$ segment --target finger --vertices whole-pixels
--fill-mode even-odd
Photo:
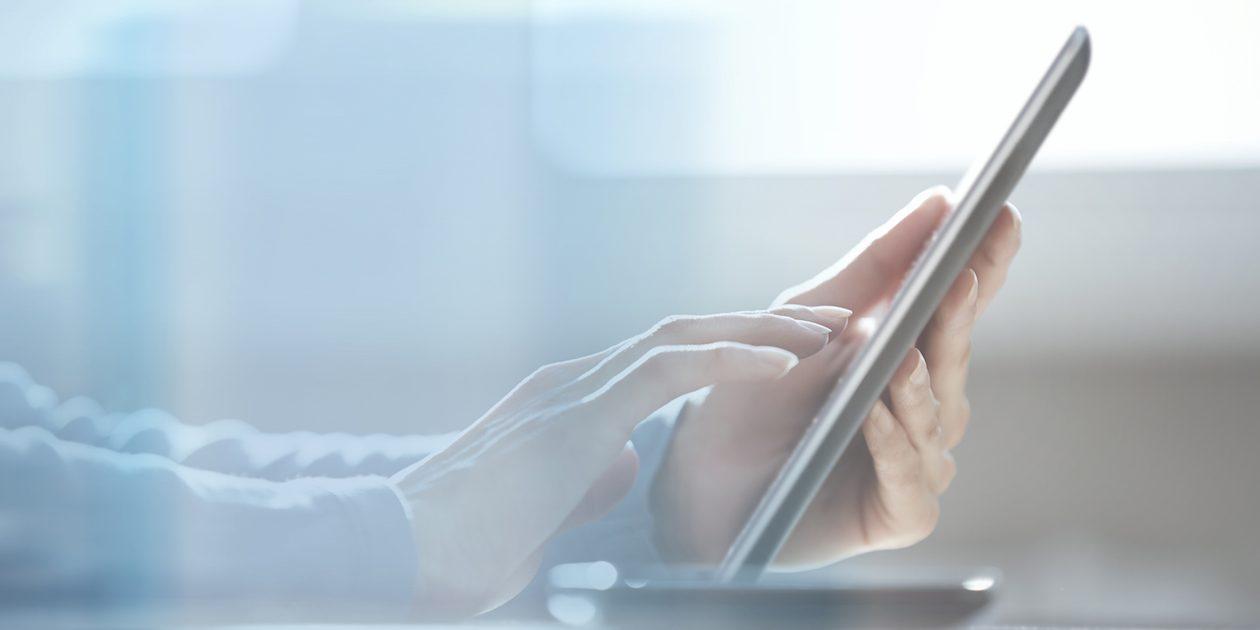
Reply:
[[[802,359],[823,349],[833,329],[814,322],[761,311],[700,316],[675,316],[663,320],[646,333],[630,341],[601,361],[581,377],[593,389],[597,389],[657,348],[668,346],[702,345],[724,341],[732,341],[754,346],[772,346],[782,348]]]
[[[892,414],[904,428],[911,443],[920,453],[926,456],[937,449],[941,430],[938,420],[936,407],[937,403],[931,388],[927,363],[918,349],[912,349],[903,360],[890,382],[888,388]]]
[[[936,495],[945,491],[953,477],[953,464],[950,460],[944,443],[937,402],[933,394],[929,370],[923,355],[916,349],[912,349],[894,375],[889,385],[890,410],[905,432],[910,442],[920,457],[921,467],[927,485]]]
[[[853,313],[850,309],[829,305],[808,306],[795,304],[785,304],[770,309],[769,312],[776,315],[781,315],[815,323],[825,326],[832,330],[831,339],[835,339],[846,327]]]
[[[974,271],[969,269],[959,277],[946,295],[920,340],[931,377],[931,388],[940,406],[939,411],[945,446],[952,449],[961,439],[969,420],[970,412],[966,389],[971,348],[971,336],[978,309],[979,280]]]
[[[630,492],[639,469],[639,457],[631,442],[627,443],[622,452],[604,473],[590,488],[558,529],[563,530],[597,520],[605,515]]]
[[[922,539],[935,527],[939,514],[939,505],[936,494],[930,491],[924,483],[921,461],[908,436],[889,408],[881,401],[877,401],[863,426],[863,432],[875,471],[879,501],[890,519],[895,521],[902,536],[895,540],[888,540],[883,543],[890,547],[904,546]]]
[[[1001,212],[969,263],[970,268],[974,269],[980,281],[979,312],[983,312],[992,301],[1004,283],[1010,267],[1021,245],[1022,217],[1014,205],[1007,203]]]
[[[919,194],[887,223],[871,233],[855,248],[839,261],[812,279],[783,293],[775,303],[790,302],[804,304],[845,304],[859,311],[866,309],[895,289],[929,237],[949,210],[948,188],[934,187]]]
[[[618,373],[630,362],[654,347],[668,342],[668,335],[650,336],[651,332],[662,333],[672,326],[684,324],[680,320],[722,316],[714,316],[666,318],[647,334],[624,340],[599,352],[570,360],[548,364],[537,369],[506,396],[504,402],[540,392],[549,392],[557,387],[577,380],[605,362],[614,355],[635,346],[635,350],[623,355],[624,360],[601,371],[604,376]],[[840,307],[828,306],[811,307],[791,305],[776,308],[767,311],[773,314],[819,324],[837,333],[843,330],[851,311]],[[809,327],[810,332],[822,332]]]
[[[491,411],[511,402],[527,397],[550,393],[560,386],[574,381],[630,342],[630,340],[623,341],[597,353],[565,361],[545,365],[537,369],[507,394]]]
[[[661,406],[682,395],[719,382],[743,382],[777,379],[785,374],[800,361],[795,354],[779,347],[755,346],[737,342],[725,341],[708,344],[687,346],[662,346],[654,348],[624,371],[587,397],[603,413],[618,417],[630,428]]]

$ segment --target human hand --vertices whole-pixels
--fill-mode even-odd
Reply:
[[[784,305],[766,311],[668,318],[647,332],[594,355],[541,368],[521,383],[444,450],[396,474],[394,479],[409,505],[419,557],[421,610],[440,618],[473,615],[507,600],[524,587],[537,570],[543,544],[562,528],[599,517],[627,493],[637,471],[637,457],[628,442],[635,426],[657,408],[679,396],[711,384],[768,382],[783,377],[802,359],[824,349],[832,332],[842,330],[850,313],[840,307]]]
[[[857,437],[830,476],[774,562],[779,568],[817,566],[870,550],[905,547],[924,538],[935,528],[939,514],[939,497],[954,477],[955,463],[949,451],[959,443],[971,415],[965,390],[973,322],[1000,289],[1020,242],[1020,218],[1013,206],[1006,206],[966,270],[953,285],[922,336],[894,375],[884,399],[876,404]],[[677,562],[708,564],[720,560],[839,376],[864,327],[861,318],[847,332],[780,380],[739,386],[717,385],[680,419],[671,449],[652,489],[658,540],[671,558]],[[950,208],[947,189],[926,190],[840,261],[811,280],[784,292],[775,303],[846,306],[860,318],[881,306],[893,294],[929,236]]]

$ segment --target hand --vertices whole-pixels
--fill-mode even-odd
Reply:
[[[862,428],[774,562],[780,569],[823,565],[865,551],[909,546],[927,536],[938,522],[939,497],[953,478],[955,466],[950,450],[959,443],[971,415],[965,390],[972,325],[1000,288],[1019,245],[1019,214],[1007,205],[966,270],[956,281],[922,336],[892,378],[886,396],[873,409]],[[707,564],[720,560],[838,377],[864,326],[859,321],[842,336],[780,380],[739,386],[717,385],[681,418],[671,449],[652,489],[658,541],[676,562]],[[868,315],[890,298],[927,239],[949,209],[948,190],[927,190],[840,261],[813,279],[782,294],[776,303],[846,306],[858,317]]]
[[[393,477],[410,507],[419,557],[421,610],[439,617],[467,616],[488,609],[515,595],[536,572],[544,543],[562,528],[598,517],[627,493],[637,470],[637,457],[628,442],[635,426],[653,411],[679,396],[716,383],[768,382],[783,377],[802,359],[824,348],[832,332],[842,330],[850,312],[841,308],[787,305],[764,311],[667,319],[647,332],[597,354],[540,368],[443,450]]]

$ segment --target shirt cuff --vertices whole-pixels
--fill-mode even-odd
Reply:
[[[352,600],[377,603],[388,608],[380,612],[387,615],[411,613],[418,577],[418,556],[408,508],[397,486],[384,477],[356,477],[329,481],[328,490],[338,498],[352,528],[355,542],[342,547],[348,569],[346,593]]]

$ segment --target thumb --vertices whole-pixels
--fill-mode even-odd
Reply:
[[[632,444],[628,442],[622,451],[609,467],[594,483],[560,526],[561,531],[599,519],[606,514],[629,493],[637,476],[639,465],[639,458]]]
[[[808,281],[785,291],[776,302],[812,305],[841,305],[858,312],[864,311],[893,293],[929,238],[950,209],[949,190],[941,185],[923,191],[882,226],[868,234],[861,243],[835,264]]]

